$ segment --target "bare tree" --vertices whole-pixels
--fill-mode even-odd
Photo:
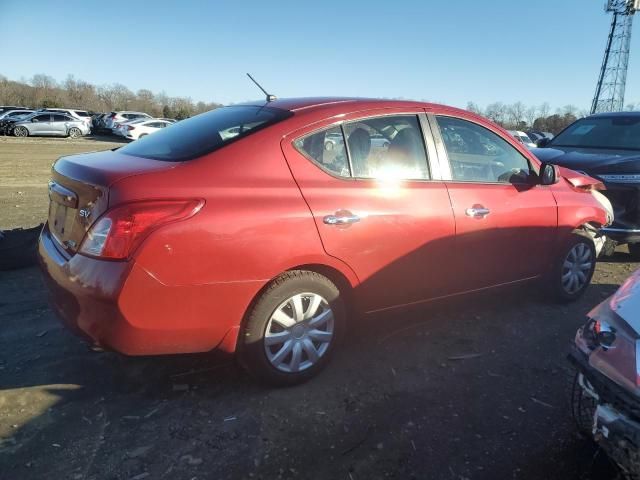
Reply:
[[[526,108],[522,102],[519,101],[507,107],[507,113],[509,121],[510,126],[516,129],[522,128],[522,123],[524,123],[525,114]]]
[[[525,114],[526,122],[529,127],[533,127],[533,125],[537,117],[537,108],[534,106],[530,106],[532,107],[527,108]]]
[[[467,104],[466,110],[479,115],[484,115],[484,114],[481,108],[475,103],[471,101],[470,100]]]
[[[505,125],[506,115],[506,109],[505,105],[501,102],[495,102],[486,106],[485,116],[494,122],[501,125]]]

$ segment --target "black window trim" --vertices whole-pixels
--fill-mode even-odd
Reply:
[[[380,179],[368,177],[361,177],[353,176],[353,168],[347,140],[343,125],[364,121],[371,119],[392,116],[413,116],[417,118],[422,137],[429,178],[423,179],[399,179],[403,182],[415,182],[426,183],[442,182],[446,180],[439,178],[434,178],[434,170],[432,166],[433,160],[438,161],[438,158],[432,159],[430,153],[429,142],[434,140],[432,136],[431,130],[427,130],[428,124],[425,124],[426,120],[426,113],[424,109],[420,111],[404,112],[391,112],[383,114],[373,114],[348,120],[342,120],[332,123],[297,136],[291,141],[291,146],[299,153],[323,171],[334,178],[345,181],[374,181],[379,183]],[[304,151],[296,147],[296,142],[307,137],[339,126],[340,127],[347,157],[350,173],[349,177],[341,176],[328,169],[318,162]]]
[[[442,161],[446,163],[449,170],[449,179],[443,181],[450,183],[471,184],[511,186],[524,185],[522,184],[516,184],[509,182],[486,182],[467,180],[461,180],[455,179],[454,180],[449,157],[440,129],[440,125],[437,121],[438,117],[447,117],[468,122],[484,129],[496,135],[507,142],[512,148],[526,160],[532,174],[538,175],[539,173],[534,164],[513,145],[512,142],[506,139],[499,133],[473,120],[448,113],[432,113],[433,120],[432,127],[435,125],[439,139],[437,143],[441,144],[441,149],[438,149],[438,156],[443,155]]]

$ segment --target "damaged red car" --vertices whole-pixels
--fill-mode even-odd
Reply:
[[[574,347],[569,357],[577,370],[572,395],[573,414],[581,430],[595,439],[598,443],[621,468],[628,478],[640,479],[640,269],[626,281],[615,294],[593,309],[588,315],[588,321],[577,333]]]
[[[598,180],[541,162],[501,128],[468,111],[421,102],[332,98],[270,100],[220,108],[181,122],[115,150],[59,158],[52,170],[49,217],[40,238],[39,256],[55,310],[68,326],[99,346],[132,355],[202,352],[214,349],[237,353],[241,363],[257,377],[275,384],[293,384],[310,378],[328,362],[351,315],[387,311],[460,294],[541,279],[552,296],[568,302],[577,298],[587,289],[595,266],[598,230],[613,221],[609,202],[597,192]]]

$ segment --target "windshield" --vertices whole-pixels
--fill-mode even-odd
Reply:
[[[588,148],[619,149],[640,150],[640,116],[615,116],[610,117],[595,117],[582,119],[575,122],[553,139],[549,146]]]
[[[183,161],[195,158],[211,152],[236,139],[244,137],[255,131],[282,120],[291,116],[290,112],[274,108],[253,106],[222,107],[170,125],[158,132],[122,147],[119,151],[126,154],[165,161]]]

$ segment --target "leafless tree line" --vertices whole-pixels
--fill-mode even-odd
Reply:
[[[35,75],[28,81],[13,81],[0,74],[0,105],[12,105],[39,108],[63,107],[84,109],[96,112],[124,110],[142,111],[154,116],[181,119],[216,108],[221,105],[214,102],[206,103],[201,101],[195,102],[189,97],[170,97],[163,92],[155,94],[148,89],[140,89],[135,93],[122,84],[103,85],[97,86],[69,75],[64,81],[58,82],[50,76],[42,74]]]
[[[527,106],[521,102],[510,104],[505,104],[501,102],[495,102],[488,105],[483,109],[473,102],[468,102],[467,106],[468,110],[486,117],[507,129],[520,130],[527,130],[531,129],[549,132],[556,134],[568,125],[578,119],[589,115],[588,111],[569,104],[552,112],[549,104],[545,102],[538,106]],[[640,104],[628,103],[625,109],[630,111],[640,108]]]

